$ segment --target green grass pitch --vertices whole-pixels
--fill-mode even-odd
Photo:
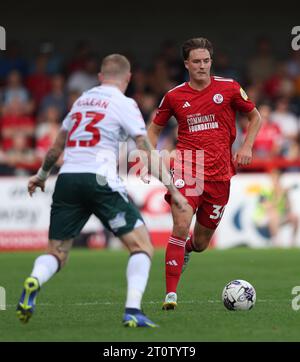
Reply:
[[[72,250],[68,266],[59,273],[43,287],[38,297],[36,313],[27,325],[23,325],[16,319],[15,308],[21,292],[22,282],[32,269],[33,262],[38,253],[0,253],[0,285],[6,289],[7,310],[0,310],[0,341],[175,341],[191,342],[196,341],[299,341],[300,311],[292,310],[292,288],[300,284],[300,249],[274,249],[254,250],[242,248],[229,250],[210,250],[200,254],[194,254],[187,269],[183,275],[178,290],[179,305],[176,311],[162,311],[161,307],[164,294],[164,250],[156,251],[151,271],[150,280],[145,294],[143,306],[147,315],[161,326],[156,329],[130,329],[122,327],[121,322],[126,289],[125,270],[128,257],[127,251],[110,251]],[[221,301],[222,290],[226,283],[233,279],[245,279],[255,286],[257,294],[257,301],[253,310],[239,312],[226,311]]]

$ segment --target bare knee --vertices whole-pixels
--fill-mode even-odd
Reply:
[[[60,266],[60,268],[63,268],[66,264],[68,260],[69,254],[73,241],[74,240],[67,240],[63,241],[55,240],[50,240],[49,243],[47,251],[48,253],[53,255],[58,259]]]
[[[185,239],[189,236],[190,226],[194,212],[193,208],[189,205],[187,205],[187,209],[185,213],[181,213],[173,203],[172,203],[171,207],[172,211],[173,222],[174,222],[172,233],[174,237],[179,237],[177,238]]]
[[[189,231],[190,223],[186,222],[175,222],[173,228],[173,233],[172,231],[173,236],[179,237],[180,238],[185,239],[188,237],[189,233]]]

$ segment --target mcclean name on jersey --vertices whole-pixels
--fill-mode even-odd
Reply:
[[[98,99],[94,98],[84,98],[78,100],[75,105],[78,106],[94,106],[106,109],[108,107],[109,103],[109,101],[105,100]]]
[[[216,121],[215,120],[215,114],[204,115],[198,114],[193,114],[195,115],[191,115],[187,116],[187,122],[189,126],[189,131],[192,132],[200,131],[219,128],[218,122]]]

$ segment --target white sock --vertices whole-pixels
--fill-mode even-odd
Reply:
[[[148,279],[151,263],[151,259],[143,252],[134,254],[130,257],[128,262],[126,276],[127,274],[127,297],[125,307],[128,308],[132,308],[141,309],[141,305],[142,297],[146,287]]]
[[[59,265],[57,260],[54,256],[50,254],[45,254],[47,255],[42,255],[38,257],[35,261],[31,276],[37,278],[40,286],[46,282],[57,272]]]

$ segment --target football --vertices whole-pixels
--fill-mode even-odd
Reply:
[[[256,299],[256,292],[253,286],[248,282],[244,280],[238,279],[240,280],[234,280],[228,283],[224,288],[222,294],[222,299],[225,307],[229,310],[250,310],[255,305]]]

